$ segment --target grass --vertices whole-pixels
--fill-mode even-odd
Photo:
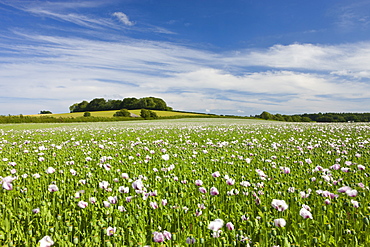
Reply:
[[[369,124],[347,124],[287,123],[245,119],[197,118],[182,119],[97,123],[43,124],[7,124],[17,129],[0,130],[1,138],[0,180],[2,184],[0,191],[0,246],[42,246],[38,242],[48,236],[56,243],[52,246],[86,246],[90,247],[111,246],[190,246],[189,239],[195,240],[194,246],[263,246],[361,247],[370,246],[369,192],[368,165],[370,154]],[[166,232],[167,237],[160,242],[155,236]],[[40,128],[24,130],[19,129],[27,126]],[[216,220],[225,224],[214,224]]]

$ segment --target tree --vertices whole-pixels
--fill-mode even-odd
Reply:
[[[52,112],[47,110],[42,110],[42,112],[41,110],[39,114],[52,114]]]
[[[155,109],[156,104],[155,103],[153,99],[153,98],[144,97],[144,98],[139,99],[139,100],[138,104],[139,108],[150,109]]]
[[[70,106],[69,109],[71,113],[74,112],[84,112],[86,108],[89,103],[87,101],[83,101],[79,103],[76,103]]]
[[[116,112],[113,116],[116,117],[129,117],[131,116],[130,112],[126,109],[121,109],[121,110]]]
[[[274,119],[274,116],[268,112],[264,111],[263,111],[260,116],[262,119],[267,119],[265,120]]]
[[[122,109],[129,109],[129,110],[141,108],[138,105],[139,100],[133,97],[134,98],[125,98],[123,99],[121,104],[120,107]]]
[[[292,117],[292,121],[295,122],[302,122],[302,120],[301,116],[297,115],[293,115]]]
[[[75,112],[76,107],[77,108],[79,104],[77,103],[74,104],[69,107],[70,113]]]
[[[105,105],[105,109],[103,110],[117,110],[121,109],[120,106],[122,102],[121,100],[108,100]]]
[[[96,98],[92,100],[88,103],[88,104],[86,108],[86,110],[90,111],[94,111],[105,110],[106,102],[107,101],[103,98]]]
[[[140,115],[143,119],[150,119],[150,111],[145,109],[142,109]]]
[[[155,105],[154,109],[157,110],[167,110],[167,107],[168,109],[166,102],[162,99],[153,97],[149,97],[154,101]]]
[[[91,113],[89,112],[84,112],[84,115],[82,116],[86,117],[90,117],[91,115]]]
[[[157,119],[158,117],[158,115],[154,112],[150,110],[142,109],[140,115],[143,118],[147,120],[150,119]]]
[[[157,117],[159,116],[155,113],[157,112],[149,111],[150,113],[150,118],[155,119],[159,118]]]
[[[281,121],[285,121],[284,117],[280,114],[275,114],[274,117],[276,120]]]

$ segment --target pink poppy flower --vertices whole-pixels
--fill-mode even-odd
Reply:
[[[116,227],[112,228],[114,227],[108,227],[107,230],[107,236],[111,236],[115,234],[116,230]]]
[[[348,186],[343,186],[345,187],[342,187],[337,190],[339,193],[343,193],[347,191],[347,190],[351,190],[352,189]]]
[[[199,187],[199,192],[203,193],[207,193],[207,192],[206,188],[202,187]]]
[[[275,226],[278,227],[285,227],[286,223],[285,219],[279,218],[281,219],[275,219],[274,222]]]
[[[209,229],[215,232],[222,228],[222,227],[224,223],[225,222],[221,219],[215,219],[215,220],[210,222],[208,226],[208,230]]]
[[[139,179],[137,180],[132,183],[132,187],[136,190],[143,190],[144,186],[141,180]]]
[[[45,236],[38,242],[40,243],[40,247],[49,247],[55,244],[54,243],[54,242],[50,236]]]
[[[165,154],[161,156],[162,159],[166,161],[168,161],[170,157],[169,156],[168,154]]]
[[[355,208],[359,208],[359,202],[354,200],[351,200],[351,202]]]
[[[51,192],[55,192],[59,190],[57,186],[58,185],[52,184],[48,186],[48,190]]]
[[[7,190],[9,191],[13,189],[13,187],[12,182],[17,178],[15,177],[8,176],[1,179],[3,180],[1,181],[3,189]]]
[[[46,171],[46,173],[51,174],[55,172],[55,169],[52,167],[48,167]]]
[[[157,209],[158,207],[158,206],[156,202],[150,202],[150,206],[154,209]]]
[[[90,203],[95,204],[97,201],[98,200],[94,197],[92,197],[89,199]]]
[[[227,222],[229,223],[225,223],[227,224],[225,225],[228,230],[234,230],[235,228],[232,222]]]
[[[195,185],[200,186],[204,185],[203,184],[202,180],[196,180],[195,183]]]
[[[77,173],[74,169],[70,169],[71,176],[72,175],[74,176],[77,175]]]
[[[79,207],[82,208],[86,208],[88,205],[88,203],[83,201],[79,201],[78,204]]]
[[[164,237],[168,240],[171,240],[172,236],[171,233],[165,230],[163,232]]]
[[[290,168],[288,167],[280,167],[280,170],[285,174],[289,174],[290,172]]]
[[[216,177],[220,177],[221,176],[219,172],[220,171],[215,171],[217,172],[212,173],[212,176],[216,178]]]
[[[40,208],[36,208],[32,210],[32,213],[36,214],[40,212]]]
[[[365,170],[365,166],[363,165],[359,165],[357,166],[359,170]]]
[[[217,188],[213,187],[210,189],[210,194],[213,196],[215,196],[219,194],[219,192]]]
[[[272,204],[271,202],[272,207],[273,207],[279,211],[284,211],[288,208],[288,204],[283,200],[281,200],[273,199]]]
[[[122,193],[129,193],[129,187],[120,186],[119,188],[119,192]]]
[[[354,189],[350,189],[350,190],[345,191],[346,194],[351,197],[356,197],[358,195],[358,191]]]
[[[154,232],[153,234],[153,238],[154,242],[158,242],[160,243],[165,241],[165,237],[164,237],[163,233],[159,232]]]
[[[112,204],[116,204],[118,201],[117,197],[116,196],[112,197],[114,196],[109,196],[108,198],[108,202]]]
[[[106,181],[101,181],[103,182],[99,182],[99,187],[103,189],[107,189],[109,187],[109,183]]]
[[[301,208],[300,213],[301,216],[305,219],[309,218],[312,219],[313,219],[311,212],[309,211],[305,208]]]
[[[226,180],[226,184],[229,185],[234,185],[235,184],[235,180],[230,178]]]

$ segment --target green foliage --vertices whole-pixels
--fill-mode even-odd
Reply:
[[[142,118],[146,119],[150,119],[150,114],[149,110],[143,109],[142,108],[140,115]]]
[[[260,117],[267,120],[274,119],[274,116],[271,114],[265,111],[261,113]]]
[[[274,115],[265,111],[260,114],[255,116],[256,117],[268,120],[273,120],[291,122],[370,122],[370,113],[320,113],[306,114],[286,115],[276,114]]]
[[[159,118],[158,117],[156,113],[152,111],[148,111],[150,112],[150,118],[155,119]]]
[[[74,112],[84,112],[86,110],[87,106],[90,103],[86,101],[81,101],[83,102],[73,104],[73,105],[69,107],[69,109],[71,113]]]
[[[89,112],[84,112],[84,115],[82,116],[86,117],[90,117],[91,115],[91,113]]]
[[[121,109],[121,110],[116,112],[113,116],[116,117],[130,117],[130,112],[126,109]]]
[[[41,110],[39,114],[52,114],[52,112],[47,110]]]
[[[152,119],[157,119],[158,117],[156,113],[152,111],[144,109],[142,109],[140,115],[143,118],[147,120]]]

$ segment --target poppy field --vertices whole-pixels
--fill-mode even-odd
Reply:
[[[370,125],[361,123],[323,124],[307,123],[303,124],[258,122],[243,120],[235,121],[210,120],[138,121],[134,123],[103,123],[67,125],[44,128],[16,129],[0,129],[0,246],[171,246],[266,246],[271,247],[302,246],[370,246],[370,205],[368,167],[370,155]]]

